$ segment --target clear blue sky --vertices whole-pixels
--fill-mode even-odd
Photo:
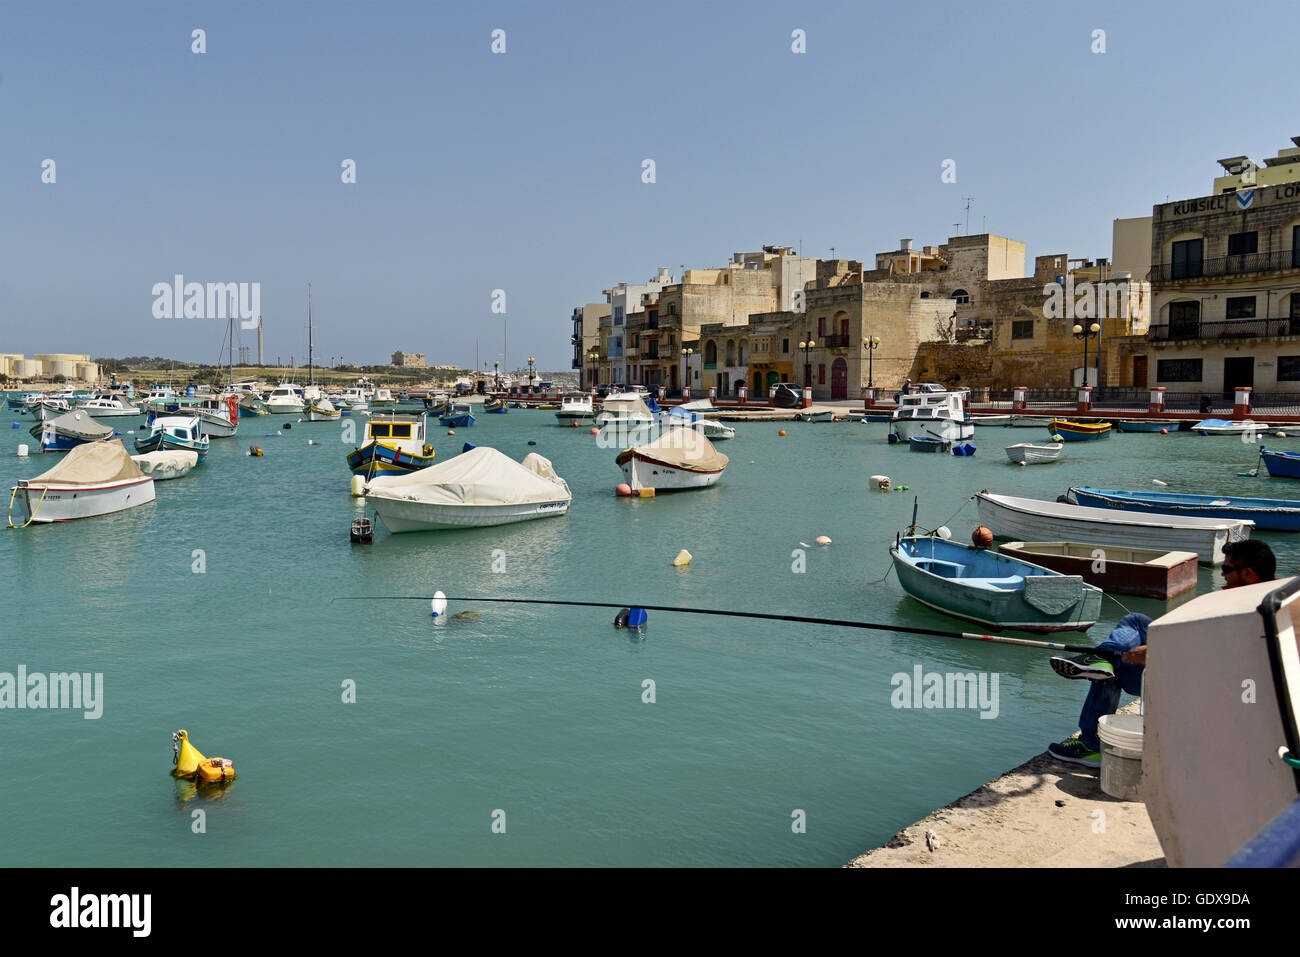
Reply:
[[[970,225],[1023,240],[1033,254],[1109,255],[1111,219],[1148,214],[1154,201],[1208,194],[1218,158],[1244,152],[1261,161],[1299,133],[1293,4],[1253,3],[1241,24],[1210,3],[869,3],[550,3],[55,3],[6,6],[0,25],[0,351],[156,355],[214,362],[225,330],[217,320],[154,320],[151,287],[181,272],[190,281],[260,281],[268,359],[306,356],[306,282],[313,282],[318,356],[379,363],[397,349],[427,353],[429,362],[473,365],[501,356],[503,321],[490,311],[492,289],[507,290],[510,367],[534,354],[546,370],[569,368],[569,312],[617,281],[644,282],[658,266],[720,266],[732,252],[771,243],[801,244],[805,254],[865,259],[909,236],[919,245],[942,243],[965,218],[963,197],[975,196]],[[357,185],[339,182],[344,158],[358,162]],[[943,159],[957,160],[957,183],[940,183]],[[490,53],[492,29],[506,30],[507,53]],[[657,183],[641,183],[642,159],[656,160]],[[191,53],[192,29],[206,30],[206,54]],[[1106,30],[1106,54],[1090,52],[1093,29]],[[807,53],[791,53],[793,29],[806,30]],[[43,159],[56,160],[57,183],[41,183]]]

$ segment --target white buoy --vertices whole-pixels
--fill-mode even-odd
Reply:
[[[1152,479],[1152,483],[1161,486],[1167,486],[1167,483],[1158,479]]]
[[[309,439],[307,444],[310,446],[318,444],[311,439]]]
[[[439,590],[435,594],[431,602],[431,607],[432,613],[435,618],[444,614],[448,604],[445,594]]]
[[[17,448],[17,455],[20,457],[27,457],[29,454],[29,446],[26,444],[20,444]]]
[[[827,545],[831,545],[832,541],[828,536],[823,535],[816,537],[815,542],[819,545],[825,546]]]
[[[1278,431],[1275,435],[1279,438],[1286,438],[1288,434],[1283,431]]]
[[[883,475],[874,475],[869,477],[869,487],[873,490],[887,492],[891,490],[892,484],[890,477]]]
[[[935,534],[942,540],[950,540],[952,536],[951,530],[946,526],[940,526],[935,530]]]
[[[134,430],[127,430],[126,434],[130,435],[134,435],[135,434]]]
[[[278,431],[274,434],[277,436],[281,436],[283,432],[279,431]]]
[[[353,475],[351,479],[350,491],[352,497],[360,497],[364,496],[365,480],[364,476],[358,475]]]

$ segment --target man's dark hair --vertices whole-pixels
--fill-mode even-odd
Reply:
[[[1274,553],[1266,542],[1256,539],[1247,539],[1226,544],[1223,549],[1225,558],[1232,558],[1242,565],[1251,568],[1262,581],[1274,580],[1276,570],[1276,559]]]

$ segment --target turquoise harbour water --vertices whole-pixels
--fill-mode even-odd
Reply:
[[[111,516],[1,535],[0,672],[104,672],[103,717],[86,721],[78,711],[0,710],[0,860],[7,865],[564,865],[838,865],[1073,732],[1084,689],[1053,674],[1045,651],[897,633],[652,612],[642,641],[612,628],[614,610],[453,603],[450,611],[482,611],[478,619],[432,619],[427,601],[335,601],[358,595],[472,595],[555,598],[795,613],[961,631],[963,625],[906,599],[889,570],[888,547],[920,496],[922,526],[947,523],[963,542],[977,522],[971,494],[981,489],[1053,499],[1071,484],[1143,488],[1300,498],[1300,483],[1235,476],[1256,463],[1256,448],[1233,438],[1118,434],[1098,442],[1068,444],[1061,463],[1020,468],[1005,463],[1004,445],[1046,439],[1046,430],[979,428],[974,458],[918,454],[886,443],[887,424],[736,424],[740,437],[719,445],[732,463],[716,488],[644,500],[616,499],[621,472],[586,429],[559,429],[551,412],[514,410],[448,436],[433,428],[440,461],[470,442],[549,457],[575,493],[568,516],[491,529],[391,536],[380,526],[373,545],[350,545],[347,526],[363,510],[349,498],[342,423],[302,423],[268,438],[287,418],[243,420],[237,438],[214,441],[207,461],[184,479],[158,483],[156,503]],[[998,716],[984,720],[977,709],[894,709],[891,676],[923,671],[997,673]],[[225,789],[201,790],[171,777],[171,732],[184,726],[202,752],[232,758],[240,778]],[[56,456],[15,457],[32,419],[0,413],[5,486],[50,468]],[[1265,533],[1285,572],[1300,566],[1300,537]],[[1096,643],[1126,610],[1107,598],[1101,622],[1076,643]],[[886,473],[910,492],[870,493],[867,478]],[[1125,607],[1159,616],[1165,603],[1122,596]],[[807,548],[803,574],[791,552],[825,533],[833,545]],[[1202,567],[1199,592],[1222,586],[1221,576]],[[681,547],[695,556],[688,570],[670,565]],[[206,833],[191,832],[195,809],[206,811]],[[356,703],[342,702],[344,681],[356,682]],[[505,811],[505,833],[493,833],[494,811]],[[806,833],[791,828],[796,810],[806,815]],[[1300,448],[1296,439],[1268,439],[1269,446]],[[654,681],[654,703],[642,702],[645,680]]]

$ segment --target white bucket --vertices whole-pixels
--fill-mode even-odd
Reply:
[[[350,493],[352,497],[361,497],[364,495],[365,481],[365,477],[358,475],[353,475],[351,479],[350,488]]]
[[[891,480],[888,476],[882,475],[874,475],[869,477],[869,487],[873,490],[887,492],[891,490]]]
[[[1100,785],[1103,792],[1117,799],[1129,801],[1138,800],[1142,774],[1143,734],[1143,716],[1131,714],[1101,716],[1098,725],[1098,737],[1100,741]]]

